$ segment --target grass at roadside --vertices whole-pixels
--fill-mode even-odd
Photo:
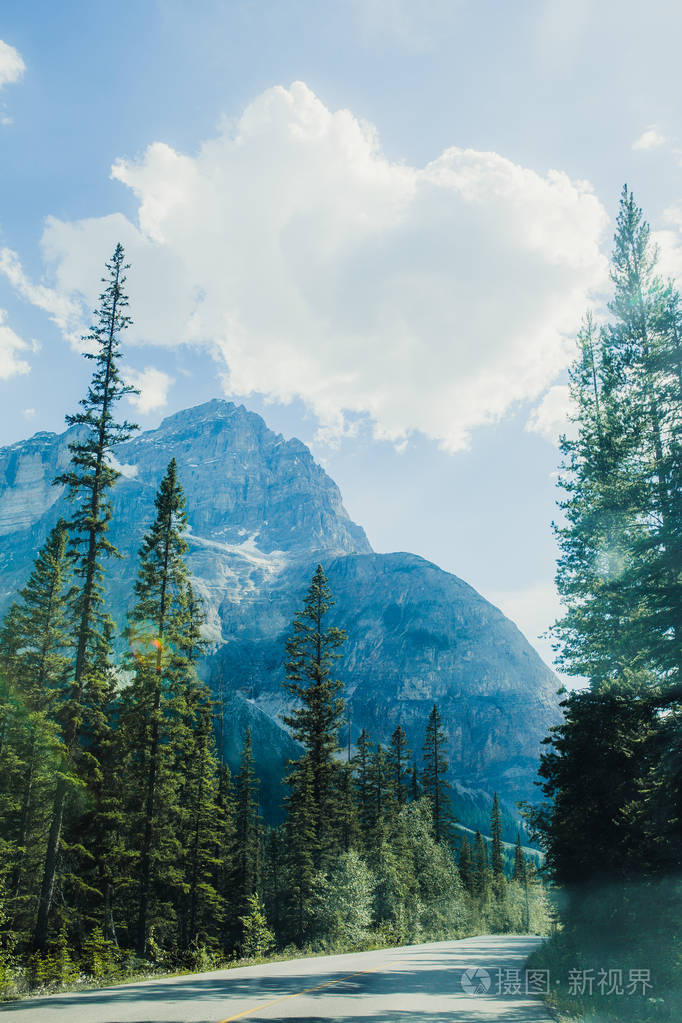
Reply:
[[[588,945],[559,930],[532,953],[527,962],[528,969],[548,970],[550,993],[545,1001],[561,1021],[579,1021],[583,1023],[680,1023],[682,1019],[682,959],[679,949],[664,943],[654,952],[650,944],[633,942],[628,951],[606,951],[596,954],[583,951]]]
[[[53,955],[47,971],[36,970],[35,962],[26,965],[6,963],[0,966],[0,1001],[5,1003],[29,997],[38,997],[57,993],[93,990],[151,980],[159,980],[182,976],[291,960],[379,950],[396,946],[378,932],[361,946],[323,945],[297,947],[292,945],[266,955],[227,958],[200,946],[182,961],[162,963],[144,960],[130,954],[102,958],[96,973],[82,969],[82,964],[72,960],[69,954]],[[453,940],[474,935],[458,934],[453,936]]]

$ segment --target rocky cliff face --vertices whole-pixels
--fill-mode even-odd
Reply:
[[[557,718],[557,681],[513,623],[463,581],[414,554],[356,554],[326,558],[324,565],[336,603],[329,620],[349,632],[343,659],[339,662],[338,675],[344,682],[351,718],[351,738],[365,726],[376,741],[387,742],[398,723],[406,730],[411,748],[420,761],[425,723],[434,702],[438,703],[448,737],[447,753],[454,779],[466,790],[501,791],[508,801],[533,798],[539,743]],[[315,566],[311,561],[292,568],[254,602],[246,619],[230,603],[223,606],[223,628],[233,639],[214,654],[212,671],[249,696],[259,708],[276,720],[284,708],[282,654],[293,615],[299,607]]]
[[[261,740],[262,775],[269,784],[295,748],[278,721],[283,705],[283,644],[318,561],[325,566],[336,601],[331,617],[350,634],[338,675],[344,680],[352,717],[352,738],[365,726],[377,741],[386,742],[397,723],[402,723],[419,757],[425,722],[434,701],[439,703],[448,737],[452,776],[462,794],[500,790],[508,801],[531,797],[540,741],[558,717],[557,681],[515,626],[463,581],[412,554],[374,554],[362,529],[348,518],[338,488],[301,442],[272,433],[260,417],[226,401],[213,401],[167,418],[158,429],[140,435],[115,450],[115,464],[124,474],[115,489],[111,536],[125,558],[110,565],[109,591],[115,614],[122,625],[130,600],[137,548],[153,513],[153,497],[170,458],[175,456],[187,498],[191,570],[207,606],[209,631],[215,647],[205,670],[215,681],[219,675],[232,695],[228,757],[234,764],[238,734],[251,720]],[[34,553],[59,515],[68,516],[69,506],[51,479],[67,464],[71,430],[61,435],[42,433],[0,452],[0,601],[5,607],[29,572]]]

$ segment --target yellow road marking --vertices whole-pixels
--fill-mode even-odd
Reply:
[[[219,1023],[230,1023],[235,1020],[248,1016],[256,1012],[272,1006],[281,1002],[295,998],[320,989],[340,983],[359,975],[373,973],[382,968],[387,963],[383,963],[371,969],[361,970],[344,976],[291,994],[285,995],[243,1011],[219,1021]]]

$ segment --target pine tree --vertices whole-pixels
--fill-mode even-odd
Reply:
[[[33,945],[44,950],[47,940],[65,805],[69,791],[70,762],[86,734],[90,717],[109,697],[107,672],[111,638],[111,625],[103,606],[103,558],[118,554],[106,535],[112,512],[109,494],[119,475],[107,456],[115,445],[128,439],[135,427],[126,422],[118,423],[114,417],[115,403],[134,391],[121,380],[118,368],[120,357],[120,334],[131,322],[125,311],[128,303],[124,288],[126,278],[123,247],[118,244],[109,263],[95,323],[86,339],[85,357],[95,362],[95,369],[86,397],[81,401],[82,411],[67,417],[67,425],[81,428],[70,445],[71,467],[55,481],[66,485],[69,497],[75,504],[74,515],[68,526],[76,556],[75,567],[79,588],[75,609],[75,658],[67,702],[62,719],[65,763],[57,784],[46,851]]]
[[[408,797],[410,774],[408,763],[411,755],[407,743],[407,736],[399,724],[392,734],[388,754],[390,762],[396,800],[401,808],[406,804]]]
[[[285,874],[287,845],[284,827],[280,826],[275,828],[269,828],[265,838],[263,872],[263,900],[266,910],[266,916],[271,922],[275,934],[280,935],[284,920],[284,901],[286,896],[285,883]]]
[[[240,768],[235,780],[236,804],[236,839],[235,872],[233,883],[233,903],[238,917],[248,913],[249,899],[257,892],[259,875],[260,830],[258,814],[258,782],[255,776],[251,729],[247,728],[241,755]]]
[[[363,848],[367,850],[371,847],[373,839],[372,833],[374,818],[371,787],[372,746],[367,731],[363,728],[358,739],[356,755],[353,760],[353,765],[355,776],[354,780],[357,808],[358,827]]]
[[[409,784],[410,800],[415,803],[422,795],[422,788],[420,784],[416,762],[414,760],[410,774],[410,786]]]
[[[576,438],[562,438],[561,447],[564,456],[561,484],[567,496],[560,504],[567,524],[555,530],[561,549],[557,570],[557,583],[568,609],[554,630],[558,649],[558,662],[567,672],[592,678],[595,684],[606,685],[619,676],[623,665],[632,663],[636,657],[631,628],[632,602],[624,583],[631,569],[633,537],[638,528],[632,508],[632,487],[627,468],[630,443],[620,389],[622,374],[621,359],[609,347],[606,330],[596,331],[590,316],[578,336],[579,357],[569,373],[577,430]]]
[[[355,796],[352,763],[345,763],[342,769],[341,788],[339,806],[339,825],[341,840],[341,847],[344,852],[348,852],[351,848],[357,846],[359,838],[359,826]]]
[[[376,846],[386,841],[389,829],[397,811],[396,803],[392,785],[392,778],[388,761],[382,746],[379,742],[371,759],[369,776],[371,823],[370,827],[371,845]]]
[[[682,395],[679,384],[679,303],[672,285],[666,286],[656,273],[657,251],[650,238],[650,230],[630,191],[624,186],[620,204],[611,270],[615,293],[609,307],[615,321],[608,328],[610,346],[621,354],[626,376],[625,387],[634,457],[634,499],[639,521],[644,520],[648,528],[636,538],[637,566],[633,583],[645,588],[646,623],[637,636],[640,646],[647,651],[650,665],[673,681],[682,682],[682,580],[678,569],[682,561],[682,477],[680,473],[679,447],[682,436]]]
[[[422,778],[424,793],[428,798],[432,807],[434,834],[437,842],[450,841],[453,818],[450,807],[449,784],[446,778],[448,764],[443,752],[446,740],[442,725],[442,719],[435,703],[428,720],[423,748],[424,769]]]
[[[287,818],[286,823],[286,856],[288,929],[286,936],[301,946],[308,932],[313,913],[312,900],[315,872],[313,854],[316,836],[314,814],[315,808],[312,767],[305,754],[298,762],[300,766],[292,779],[290,792],[286,799]]]
[[[198,941],[199,934],[210,932],[225,915],[225,903],[214,884],[215,871],[225,854],[222,848],[216,849],[215,841],[216,825],[220,812],[218,785],[218,772],[211,702],[206,697],[199,706],[192,733],[193,747],[182,795],[182,803],[185,817],[182,840],[183,854],[183,892],[181,916],[180,945],[185,948]]]
[[[494,882],[499,891],[505,880],[502,838],[502,825],[501,812],[497,792],[495,792],[491,812],[491,863]]]
[[[326,867],[340,847],[339,808],[342,774],[336,755],[339,750],[338,733],[344,718],[343,684],[331,677],[334,663],[340,656],[339,650],[347,635],[336,627],[326,626],[325,617],[334,603],[322,567],[318,565],[305,598],[303,608],[294,619],[293,634],[286,644],[287,663],[285,689],[298,705],[282,719],[291,728],[295,738],[302,743],[312,776],[315,838],[313,855],[316,868]],[[297,773],[304,768],[293,763],[288,781],[291,785],[295,783]]]
[[[523,853],[520,831],[517,835],[515,847],[512,879],[518,882],[525,883],[527,879],[526,861]]]
[[[468,839],[464,836],[461,842],[458,863],[458,868],[462,882],[466,890],[472,895],[474,891],[474,867],[472,850]]]
[[[221,900],[222,915],[216,922],[215,930],[220,946],[228,950],[232,936],[232,920],[237,918],[233,885],[235,879],[237,855],[237,834],[235,794],[229,767],[225,764],[219,768],[215,818],[213,832],[213,865],[212,886]]]
[[[656,276],[656,254],[646,222],[626,187],[621,198],[612,264],[614,296],[609,308],[613,319],[597,333],[589,319],[579,338],[579,357],[570,373],[577,437],[562,440],[564,460],[560,483],[568,495],[561,504],[567,523],[556,531],[561,551],[556,581],[567,610],[555,629],[562,669],[589,678],[594,688],[614,685],[660,685],[682,681],[682,584],[677,567],[682,560],[682,477],[681,472],[682,390],[680,384],[680,321],[678,292]]]
[[[70,616],[72,597],[72,561],[68,549],[65,523],[60,519],[37,556],[32,573],[6,618],[0,639],[7,682],[5,701],[5,741],[0,757],[0,790],[5,807],[3,814],[5,835],[15,844],[16,856],[14,868],[10,875],[9,890],[13,899],[14,927],[21,927],[17,914],[25,915],[35,910],[35,880],[45,849],[45,818],[49,803],[54,797],[56,768],[61,746],[55,719],[63,702],[70,663]],[[15,805],[15,813],[9,814],[8,801]],[[10,761],[14,764],[14,771],[8,769]]]
[[[488,894],[490,886],[490,873],[488,849],[487,843],[483,838],[480,831],[478,829],[475,834],[473,856],[473,884],[474,892],[478,898],[485,899]]]
[[[126,693],[125,725],[127,729],[128,761],[128,791],[133,802],[134,824],[131,835],[137,855],[137,893],[136,948],[139,955],[145,955],[149,930],[150,903],[153,887],[168,894],[181,883],[179,875],[169,871],[169,863],[177,863],[177,844],[181,834],[182,811],[178,792],[186,780],[182,752],[189,740],[183,699],[188,667],[181,647],[194,641],[185,635],[187,578],[184,497],[173,458],[155,498],[156,516],[140,547],[138,576],[135,586],[136,603],[129,619],[128,634],[134,678]]]

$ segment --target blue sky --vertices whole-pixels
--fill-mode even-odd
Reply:
[[[143,394],[134,414],[143,427],[155,426],[168,412],[223,394],[261,412],[272,427],[305,440],[341,486],[349,512],[365,527],[376,550],[413,550],[466,579],[513,617],[548,660],[550,646],[536,637],[555,617],[553,518],[558,455],[555,440],[566,413],[565,371],[582,313],[608,298],[607,257],[620,187],[629,182],[657,233],[665,273],[682,272],[681,142],[677,134],[682,104],[677,68],[682,12],[674,3],[544,0],[515,4],[466,0],[339,0],[335,2],[121,2],[111,6],[66,0],[61,6],[5,0],[0,13],[0,443],[10,443],[40,429],[59,430],[83,391],[89,369],[77,351],[104,261],[120,237],[129,253],[132,316],[127,363]]]

